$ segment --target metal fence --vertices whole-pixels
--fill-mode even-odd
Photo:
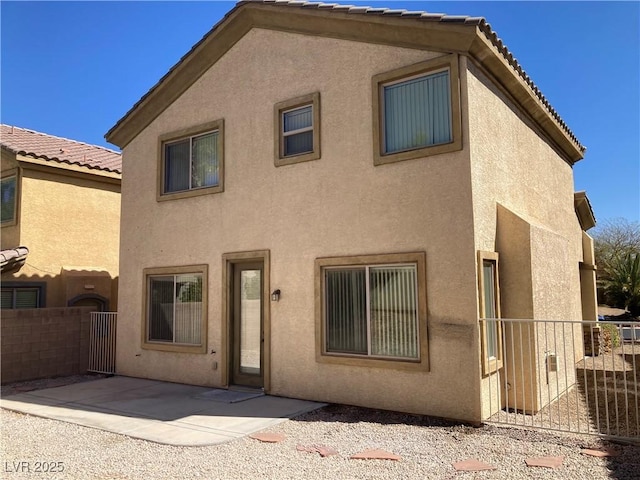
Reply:
[[[496,327],[501,334],[496,336],[493,350],[501,357],[495,359],[496,369],[484,378],[485,402],[489,409],[489,422],[576,433],[592,434],[637,441],[640,437],[640,322],[587,321],[579,322],[501,319],[497,320],[483,320],[485,328]]]
[[[91,318],[90,331],[88,371],[98,373],[115,374],[115,369],[116,329],[117,313],[113,312],[91,312]]]

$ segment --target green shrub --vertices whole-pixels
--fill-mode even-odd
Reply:
[[[613,324],[605,323],[600,324],[602,335],[602,344],[604,351],[608,351],[612,349],[621,345],[621,342],[619,332],[617,325]]]

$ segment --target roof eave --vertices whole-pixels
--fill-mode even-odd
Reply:
[[[183,93],[238,41],[252,28],[260,28],[356,41],[435,51],[453,52],[469,56],[484,67],[491,75],[529,115],[555,144],[568,162],[572,164],[584,157],[584,147],[564,129],[532,89],[507,61],[503,54],[489,39],[477,21],[465,23],[431,21],[428,17],[406,18],[388,15],[356,14],[319,8],[295,8],[285,5],[254,3],[239,3],[199,42],[106,133],[105,138],[122,149]]]
[[[267,5],[259,3],[240,3],[232,10],[199,42],[108,131],[104,138],[109,142],[123,148],[183,93],[239,40],[252,28],[258,28],[357,41],[446,52],[466,52],[472,43],[475,30],[473,25],[455,24],[442,24],[432,21],[390,16],[360,15],[337,11],[329,11],[316,8],[294,8],[284,5]]]
[[[541,101],[528,83],[519,75],[514,73],[514,69],[508,62],[504,55],[499,52],[497,47],[493,45],[479,27],[478,32],[468,53],[470,57],[480,63],[492,76],[530,116],[561,150],[571,165],[583,158],[586,149],[573,137],[569,135],[565,128],[557,121],[549,110]]]
[[[30,155],[16,154],[15,160],[20,164],[24,166],[25,164],[35,169],[56,169],[65,171],[66,174],[73,175],[87,175],[99,177],[104,181],[111,183],[120,183],[122,176],[121,172],[106,170],[95,167],[84,166],[73,163],[31,156]]]
[[[574,192],[574,207],[582,230],[586,231],[595,226],[596,222],[595,215],[590,202],[585,191]]]

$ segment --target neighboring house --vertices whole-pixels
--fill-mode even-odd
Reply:
[[[175,65],[105,136],[122,149],[127,172],[123,180],[117,372],[125,375],[221,387],[236,385],[261,387],[272,394],[478,421],[489,414],[489,384],[501,375],[503,340],[495,322],[483,322],[482,317],[578,320],[590,317],[591,244],[576,215],[578,206],[586,224],[590,213],[574,195],[573,167],[585,150],[483,19],[293,2],[241,2]],[[572,368],[572,359],[559,359],[560,365]],[[587,272],[581,292],[581,266]]]
[[[100,310],[115,309],[117,300],[121,167],[121,154],[109,149],[5,124],[0,126],[2,215],[1,222],[2,273],[1,278],[1,309],[79,306],[94,306]]]

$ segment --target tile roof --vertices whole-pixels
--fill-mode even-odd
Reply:
[[[580,142],[525,71],[484,17],[475,17],[456,15],[448,15],[440,13],[432,13],[424,11],[412,11],[400,9],[346,5],[332,3],[312,2],[293,0],[239,0],[237,5],[248,3],[257,3],[281,6],[334,11],[352,14],[401,17],[433,22],[448,23],[455,23],[476,26],[496,48],[514,70],[529,86],[550,114],[570,137],[579,147],[583,153],[587,149]]]
[[[285,8],[325,11],[353,15],[405,18],[409,20],[447,24],[455,24],[475,27],[488,41],[511,68],[515,76],[520,78],[539,101],[541,106],[573,144],[581,154],[578,159],[574,158],[572,162],[581,159],[586,149],[574,134],[525,71],[484,17],[475,17],[399,9],[348,5],[334,3],[312,2],[296,0],[239,0],[233,9],[229,12],[199,41],[147,92],[142,96],[118,122],[106,133],[105,137],[115,144],[115,133],[126,121],[130,119],[138,108],[144,106],[146,102],[163,84],[169,80],[212,34],[245,5],[254,4]]]
[[[107,148],[54,136],[32,130],[8,125],[0,124],[0,145],[13,153],[63,164],[73,165],[115,173],[122,174],[122,157],[120,153]]]

